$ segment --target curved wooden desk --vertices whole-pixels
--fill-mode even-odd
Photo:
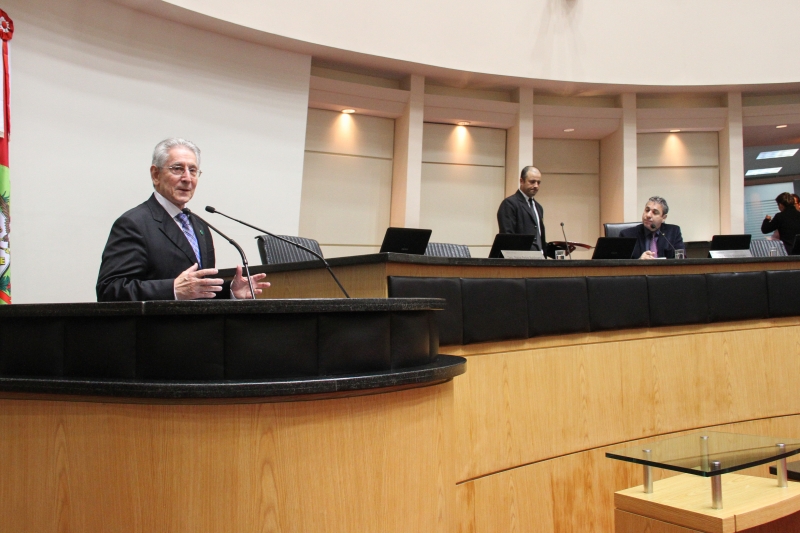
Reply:
[[[8,306],[0,311],[0,359],[0,530],[19,532],[208,532],[281,531],[285,532],[422,531],[449,533],[453,529],[455,481],[452,460],[453,377],[465,372],[465,359],[430,353],[429,316],[440,302],[428,300],[336,301],[278,302],[163,303]],[[289,335],[292,324],[310,320],[317,325],[318,355],[336,350],[323,339],[324,321],[335,320],[338,343],[361,334],[363,322],[386,324],[389,345],[366,348],[347,360],[348,366],[329,374],[320,367],[317,375],[197,379],[178,379],[173,372],[194,372],[192,359],[154,361],[140,347],[171,342],[169,337],[197,321],[210,330],[204,346],[194,345],[197,361],[208,361],[222,347],[222,372],[237,368],[226,349],[236,341],[228,335],[246,318],[249,325],[262,333],[277,321]],[[107,340],[114,331],[122,336],[105,348],[108,360],[119,362],[119,353],[133,353],[137,371],[164,376],[107,377],[109,373],[127,371],[124,364],[79,366],[75,358],[102,349],[99,342],[83,353],[74,336]],[[9,375],[37,354],[43,375]],[[409,345],[418,348],[430,360],[406,365]],[[45,332],[26,343],[9,331],[28,332],[40,326]],[[137,347],[125,346],[125,331],[132,331]],[[375,360],[389,362],[387,367],[364,371]],[[142,334],[163,336],[145,339]]]
[[[614,492],[641,483],[641,469],[604,458],[606,450],[701,428],[756,434],[776,434],[800,437],[800,397],[795,392],[795,377],[800,371],[800,320],[799,316],[575,333],[443,347],[444,352],[467,357],[470,371],[454,383],[456,509],[456,532],[489,533],[520,531],[568,532],[573,531],[614,532]],[[700,274],[800,269],[797,257],[737,260],[627,261],[527,261],[414,257],[389,255],[331,259],[331,263],[348,291],[382,297],[388,294],[388,276],[471,278],[514,278]],[[312,263],[255,267],[268,273],[276,291],[335,296],[336,285]],[[750,474],[768,476],[766,466]]]

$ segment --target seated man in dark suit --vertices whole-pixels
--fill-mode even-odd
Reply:
[[[233,280],[224,284],[222,279],[206,277],[217,274],[212,236],[207,225],[196,217],[182,212],[194,193],[199,176],[200,151],[194,144],[183,139],[171,138],[160,142],[154,150],[150,174],[155,191],[147,201],[123,214],[113,225],[103,255],[96,288],[97,301],[186,300],[217,297],[242,299],[251,297],[249,283],[242,275],[242,267],[238,266]],[[252,277],[256,294],[270,285],[266,282],[259,282],[267,275],[258,273]]]
[[[680,227],[676,225],[665,224],[669,208],[665,199],[656,195],[649,199],[644,209],[642,217],[642,224],[622,231],[619,237],[633,237],[637,239],[632,257],[641,259],[674,258],[674,250],[684,248]]]
[[[522,168],[518,191],[503,200],[498,210],[497,215],[499,233],[524,234],[535,236],[531,249],[545,251],[545,229],[543,221],[543,207],[534,198],[540,187],[542,174],[536,167],[528,166]]]

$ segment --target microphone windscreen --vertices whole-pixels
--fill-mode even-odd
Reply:
[[[191,210],[187,207],[186,207],[181,210],[184,214],[189,215],[191,214]]]
[[[656,228],[655,224],[651,224],[650,227],[650,229],[655,230]]]
[[[214,207],[210,206],[206,206],[205,209],[207,212],[211,213],[215,213],[216,209]]]

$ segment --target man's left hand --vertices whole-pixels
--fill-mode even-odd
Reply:
[[[242,274],[242,266],[237,264],[236,273],[231,283],[231,291],[236,299],[248,299],[252,298],[248,281]],[[260,281],[267,277],[265,273],[259,273],[251,276],[253,283],[253,287],[257,296],[262,290],[270,287],[270,283]]]

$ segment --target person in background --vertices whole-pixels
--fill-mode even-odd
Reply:
[[[543,207],[534,198],[540,187],[542,174],[535,166],[525,166],[521,172],[518,191],[503,200],[498,210],[497,215],[499,233],[522,234],[527,234],[535,236],[531,249],[545,251],[546,246],[545,229],[543,221]]]
[[[762,233],[769,233],[777,230],[780,236],[780,240],[784,243],[787,253],[791,253],[796,235],[800,234],[800,212],[796,207],[795,199],[791,193],[785,192],[776,197],[776,201],[779,211],[772,217],[767,215],[762,223],[761,229]]]
[[[674,250],[684,248],[681,231],[679,226],[665,223],[669,209],[667,202],[664,198],[657,196],[652,196],[645,205],[642,217],[642,224],[622,231],[619,237],[633,237],[638,240],[631,257],[643,259],[674,258],[675,254]]]

